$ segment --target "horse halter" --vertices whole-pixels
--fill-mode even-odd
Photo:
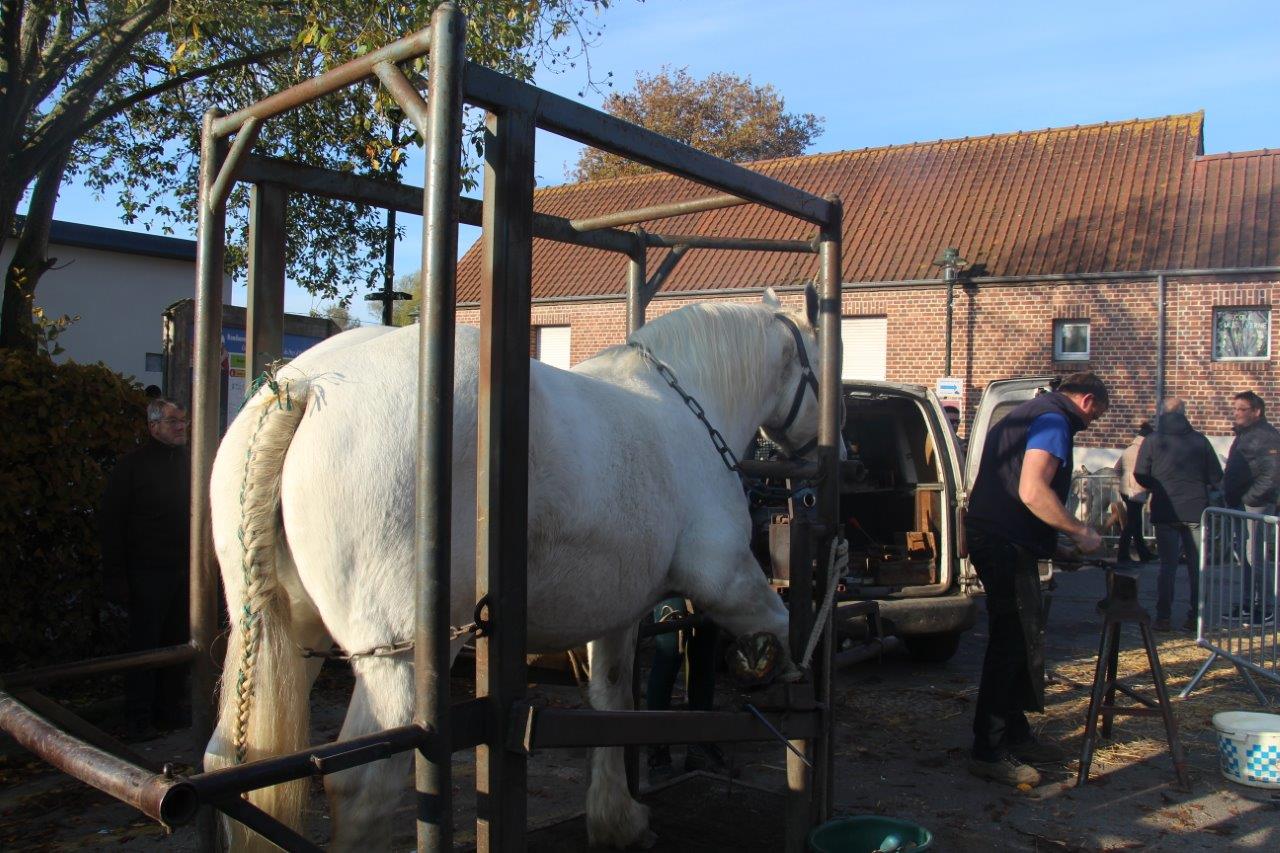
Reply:
[[[788,328],[795,341],[797,349],[797,357],[801,367],[801,374],[794,392],[789,412],[779,432],[784,435],[794,425],[803,404],[806,389],[811,387],[816,400],[819,394],[818,379],[809,361],[802,334],[797,324],[788,315],[778,312],[774,316]],[[816,435],[803,445],[790,451],[794,457],[802,457],[817,447],[818,439]]]

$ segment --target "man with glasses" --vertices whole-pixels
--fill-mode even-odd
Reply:
[[[151,400],[147,408],[148,438],[142,446],[120,458],[109,476],[98,517],[106,585],[122,592],[129,615],[129,649],[138,651],[188,642],[188,572],[190,477],[187,415],[177,404],[161,397]],[[171,729],[184,726],[185,666],[137,672],[126,677],[126,705],[132,735],[147,734],[152,728]]]

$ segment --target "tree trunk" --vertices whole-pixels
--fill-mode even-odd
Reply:
[[[69,150],[46,164],[37,177],[27,215],[18,238],[14,254],[5,272],[3,309],[0,313],[0,349],[34,351],[37,344],[32,318],[34,294],[40,278],[54,263],[47,255],[53,213],[69,155]],[[5,204],[0,215],[0,225],[4,225],[9,234],[15,205]]]

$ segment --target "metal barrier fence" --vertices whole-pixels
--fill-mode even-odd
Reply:
[[[1184,699],[1193,691],[1215,661],[1221,658],[1233,663],[1262,705],[1271,704],[1258,683],[1258,676],[1280,685],[1280,639],[1276,619],[1276,591],[1280,573],[1277,557],[1280,552],[1280,517],[1211,507],[1203,513],[1201,525],[1200,560],[1201,567],[1197,643],[1212,654],[1179,696]]]
[[[1073,473],[1067,504],[1068,512],[1100,533],[1103,540],[1103,550],[1099,556],[1113,560],[1117,555],[1119,540],[1123,529],[1125,508],[1120,490],[1120,479],[1113,469],[1104,469],[1094,472],[1087,472],[1082,469]]]

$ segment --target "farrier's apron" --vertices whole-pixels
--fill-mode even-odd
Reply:
[[[1024,698],[1025,710],[1036,712],[1044,712],[1045,678],[1045,663],[1044,650],[1045,624],[1043,598],[1038,570],[1027,572],[1020,565],[1014,576],[1015,601],[1024,639],[1030,689]]]

